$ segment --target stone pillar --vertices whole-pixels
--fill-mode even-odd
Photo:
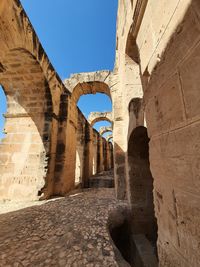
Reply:
[[[113,166],[111,165],[113,165],[112,160],[112,154],[111,143],[109,143],[111,142],[107,143],[107,152],[108,150],[107,154],[108,152],[109,164],[109,170],[112,169]]]
[[[94,131],[93,129],[93,175],[97,173],[97,161],[98,145],[98,141],[97,143],[98,138],[98,134],[95,129]]]
[[[119,199],[125,199],[126,197],[126,169],[125,162],[126,154],[124,150],[123,151],[124,143],[124,139],[122,138],[123,134],[123,129],[124,123],[121,118],[118,118],[114,123],[114,133],[113,131],[114,138],[113,136],[114,144],[114,173],[115,185],[116,197]]]
[[[104,170],[103,161],[103,141],[101,136],[98,136],[98,150],[97,165],[97,173],[99,173],[103,171]]]
[[[48,170],[46,179],[44,187],[42,188],[40,193],[41,195],[40,200],[47,199],[51,197],[53,195],[54,191],[54,184],[55,172],[56,154],[57,145],[58,127],[58,119],[54,116],[53,115],[51,119],[52,121],[51,133],[50,140],[50,149],[48,161]]]
[[[88,187],[88,181],[89,177],[91,177],[93,173],[93,152],[92,154],[93,148],[93,131],[89,123],[87,122],[86,121],[85,132],[85,143],[84,160],[84,166],[83,181],[83,185],[84,187]]]
[[[105,160],[104,158],[104,167],[105,171],[107,171],[111,169],[111,160],[110,149],[109,144],[106,140],[105,144],[104,153]]]
[[[56,157],[55,175],[54,186],[54,194],[59,195],[64,195],[72,189],[74,188],[75,184],[75,171],[76,149],[76,119],[77,111],[74,107],[70,100],[69,94],[62,94],[61,97],[60,102],[59,125],[57,144]],[[71,104],[71,109],[70,107]]]
[[[47,157],[45,148],[48,146],[48,139],[46,145],[45,142],[41,137],[39,132],[33,119],[29,114],[20,112],[22,113],[11,114],[9,113],[5,114],[6,121],[5,126],[5,130],[6,134],[0,145],[0,199],[25,200],[34,200],[38,199],[38,193],[45,184],[46,171],[48,158]],[[36,115],[42,126],[44,124],[44,114],[39,113]]]
[[[106,139],[102,139],[103,143],[102,142],[103,146],[103,170],[106,171],[108,169],[107,164],[107,150],[106,145],[107,141],[104,140]]]

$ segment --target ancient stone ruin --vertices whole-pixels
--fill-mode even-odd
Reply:
[[[73,74],[69,79],[62,81],[51,64],[19,0],[0,0],[0,83],[6,96],[8,109],[5,118],[5,136],[0,144],[0,202],[34,201],[38,206],[0,215],[0,266],[83,266],[188,267],[200,267],[200,77],[200,0],[119,0],[117,26],[115,67],[113,71],[98,71],[90,73]],[[103,93],[111,99],[113,111],[102,113],[95,109],[87,119],[76,105],[81,95]],[[99,132],[93,128],[93,124],[101,120],[111,121],[111,127],[102,127]],[[111,132],[107,139],[102,136],[106,132]]]

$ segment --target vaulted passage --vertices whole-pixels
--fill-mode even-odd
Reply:
[[[78,109],[76,137],[76,156],[75,179],[75,185],[77,186],[88,187],[89,183],[88,179],[91,176],[101,172],[110,170],[113,166],[113,151],[112,144],[107,142],[105,137],[101,136],[100,129],[102,127],[106,127],[108,123],[101,117],[95,116],[95,120],[90,121],[90,114],[102,114],[106,108],[112,111],[112,104],[110,98],[104,94],[100,93],[96,93],[95,95],[92,94],[82,95],[77,103]],[[90,91],[85,84],[85,94]],[[96,82],[93,85],[93,90],[96,91]],[[77,92],[77,87],[73,93],[73,94]],[[112,127],[111,122],[109,122],[109,126]],[[101,106],[98,104],[101,103]]]
[[[4,120],[0,127],[0,212],[15,211],[16,205],[21,208],[39,203],[39,199],[49,203],[43,206],[0,216],[0,266],[91,266],[96,266],[173,267],[200,267],[200,210],[199,206],[200,186],[200,18],[200,0],[170,0],[166,1],[142,0],[94,1],[83,9],[72,1],[62,1],[63,5],[73,2],[75,14],[83,15],[93,23],[97,13],[103,18],[98,20],[99,27],[106,22],[103,32],[108,38],[112,35],[105,33],[109,27],[105,15],[114,20],[109,4],[118,2],[118,13],[116,35],[111,46],[116,48],[114,69],[73,74],[63,82],[49,60],[21,4],[22,0],[0,0],[0,96],[1,100],[0,113],[4,113]],[[62,55],[67,67],[63,72],[75,65],[74,54],[79,65],[82,59],[81,49],[86,47],[84,28],[93,40],[97,37],[106,45],[102,62],[106,59],[110,41],[104,41],[100,34],[100,28],[94,26],[94,31],[84,26],[82,18],[79,25],[80,35],[71,29],[71,33],[82,38],[80,43],[70,37],[65,26],[61,47],[76,42],[69,58],[59,48],[56,52],[60,53],[57,64],[62,63]],[[53,16],[34,1],[23,1],[35,3],[36,10],[49,15],[48,23],[52,22],[51,31],[60,18],[61,12],[55,12],[56,5],[62,7],[53,0]],[[66,11],[72,12],[71,7],[62,9],[64,16],[63,23],[70,17],[78,22],[81,16],[66,16]],[[92,62],[85,52],[86,58],[83,63],[90,64],[102,54],[90,53]],[[103,12],[93,7],[93,2],[103,3]],[[64,197],[52,202],[54,196]],[[89,11],[93,18],[84,15]]]

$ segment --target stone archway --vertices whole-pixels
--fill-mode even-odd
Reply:
[[[110,71],[98,71],[96,72],[85,73],[75,74],[71,75],[70,78],[65,80],[64,83],[71,93],[71,101],[70,101],[73,112],[74,110],[74,115],[75,121],[79,122],[80,111],[78,107],[77,109],[77,104],[81,96],[90,94],[94,94],[99,93],[107,95],[111,100],[111,91],[109,86],[110,78]],[[95,122],[103,120],[111,121],[110,115],[106,116],[104,113],[98,112],[101,113],[103,118],[96,118],[91,124],[86,123],[85,132],[86,132],[85,137],[86,140],[84,149],[85,153],[83,171],[84,181],[83,185],[87,186],[87,179],[92,175],[103,170],[103,139],[99,135],[92,127]],[[78,134],[79,136],[79,125],[76,132],[77,136],[76,141],[77,150],[80,145]],[[76,165],[80,164],[77,161]],[[89,123],[90,123],[90,118],[88,119]],[[93,113],[92,117],[93,119]]]
[[[52,103],[51,94],[46,80],[39,64],[29,52],[24,49],[12,49],[1,59],[1,65],[4,67],[0,73],[0,83],[2,84],[7,100],[8,107],[5,116],[5,129],[6,135],[0,147],[0,174],[1,178],[0,183],[0,192],[1,198],[8,199],[36,199],[41,190],[44,186],[48,168],[48,157],[50,149],[50,145],[52,121]]]
[[[112,138],[113,140],[113,134],[109,134],[106,138],[106,139],[109,143],[111,140]]]
[[[76,74],[72,74],[70,78],[65,80],[64,82],[65,86],[69,89],[72,94],[72,99],[76,105],[79,99],[82,95],[91,94],[101,93],[106,94],[111,100],[111,92],[109,86],[109,81],[111,73],[110,71],[99,71],[95,72],[85,73]]]
[[[39,189],[39,194],[44,193],[44,198],[48,198],[53,194],[57,194],[58,190],[55,191],[56,151],[59,144],[57,143],[59,118],[60,114],[60,96],[67,90],[54,69],[41,45],[39,40],[21,4],[19,0],[9,0],[0,2],[0,7],[1,12],[0,21],[1,40],[0,45],[0,82],[3,86],[4,90],[10,104],[11,102],[9,114],[7,114],[6,122],[7,128],[11,128],[8,122],[15,119],[13,117],[14,111],[11,112],[11,108],[16,109],[15,116],[19,113],[27,114],[19,119],[27,121],[28,125],[33,125],[33,129],[38,133],[43,149],[39,153],[35,146],[39,144],[32,144],[32,148],[36,149],[38,153],[38,159],[46,165],[43,170],[39,167],[37,175],[46,177],[44,187],[41,192]],[[15,195],[24,198],[28,197],[28,191],[19,189],[20,193],[15,194],[13,189],[8,189],[6,184],[6,189],[1,188],[6,198],[15,198]],[[18,188],[22,188],[23,183],[18,181],[19,175],[13,177],[13,172],[9,184],[16,183]],[[23,172],[24,180],[30,179],[30,185],[38,183],[36,178],[36,182]],[[30,198],[36,198],[36,192],[44,181],[39,186],[32,191]],[[36,115],[36,108],[40,109],[39,113],[43,113],[43,117]],[[38,103],[43,103],[39,106],[34,104],[37,100],[38,95]],[[17,171],[21,173],[19,170],[19,164],[17,164]],[[62,184],[62,178],[57,183]],[[28,127],[27,134],[32,126]],[[8,149],[12,151],[12,146]],[[18,150],[13,152],[20,153]],[[41,174],[44,170],[45,175]],[[27,195],[25,197],[22,191]],[[12,92],[16,92],[15,96]],[[29,124],[28,118],[31,120]],[[8,133],[6,139],[8,141]],[[4,178],[0,180],[3,182]]]
[[[109,132],[113,132],[113,128],[108,126],[104,126],[100,128],[99,131],[100,135],[104,135],[102,134]]]
[[[133,130],[130,136],[128,144],[128,152],[129,182],[128,180],[129,188],[128,193],[131,206],[132,210],[132,229],[134,234],[143,234],[151,241],[155,244],[157,239],[157,224],[154,211],[153,196],[153,178],[150,170],[149,155],[149,139],[147,134],[147,130],[144,126],[140,126]]]
[[[88,121],[91,125],[92,127],[96,122],[103,121],[107,121],[111,123],[112,123],[112,112],[91,112],[88,117]]]

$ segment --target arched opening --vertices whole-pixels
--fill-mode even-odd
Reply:
[[[52,103],[51,94],[46,80],[39,64],[31,54],[25,50],[21,49],[16,49],[11,51],[0,60],[4,67],[4,71],[0,73],[0,81],[7,99],[7,103],[8,107],[5,116],[5,130],[6,134],[0,147],[0,174],[1,178],[0,185],[0,196],[4,199],[37,199],[44,185],[47,178],[48,164],[48,154],[50,150],[51,127],[52,115]]]
[[[84,115],[87,118],[91,112],[95,111],[102,112],[108,111],[108,112],[112,111],[112,102],[110,98],[106,94],[102,93],[98,93],[94,94],[89,94],[80,96],[79,101],[78,99],[77,105]]]
[[[7,101],[6,96],[4,92],[4,90],[0,84],[0,143],[1,143],[3,138],[4,138],[6,133],[5,133],[4,129],[5,119],[3,115],[4,114],[6,113],[7,107]]]
[[[144,126],[140,126],[133,130],[130,136],[128,144],[129,185],[129,198],[132,210],[132,230],[134,234],[143,234],[152,244],[156,249],[157,233],[157,224],[154,211],[153,196],[153,178],[150,170],[149,155],[149,139],[147,134],[147,130]]]
[[[110,123],[111,123],[111,127],[112,125],[112,113],[110,112],[94,112],[90,113],[90,114],[88,118],[88,120],[92,127],[94,127],[94,124],[100,121],[106,121]]]
[[[99,135],[97,143],[97,173],[99,173],[103,171],[105,171],[112,168],[110,163],[110,158],[114,157],[110,154],[114,152],[109,150],[109,145],[107,141],[105,136],[102,137],[99,133]],[[93,124],[93,128],[94,128],[99,132],[102,126],[103,127],[110,127],[112,126],[111,122],[103,120],[99,120],[101,121],[98,121]]]
[[[106,132],[102,135],[107,141],[107,138],[113,134],[113,132],[112,131],[108,131]]]
[[[100,136],[101,135],[105,137],[109,134],[110,134],[113,132],[113,128],[112,125],[110,126],[104,126],[100,127],[100,131],[99,129]]]
[[[75,185],[77,185],[81,183],[82,181],[83,163],[82,160],[83,162],[83,160],[81,156],[83,155],[79,152],[78,148],[76,151],[76,163],[75,178]]]
[[[99,93],[107,95],[111,100],[111,94],[109,86],[105,82],[101,81],[98,81],[98,78],[102,79],[105,81],[108,77],[110,73],[110,72],[104,72],[100,73],[99,74],[99,75],[95,73],[86,73],[82,78],[79,74],[76,78],[76,75],[72,76],[72,78],[67,80],[65,80],[65,83],[67,88],[71,88],[72,91],[72,97],[73,101],[77,104],[79,101],[80,97],[81,97],[84,95],[95,94]],[[71,87],[71,80],[73,80],[72,84],[76,83],[77,82],[76,86],[72,88]],[[80,80],[86,80],[82,82],[77,81]],[[97,80],[93,80],[95,79],[95,75]]]
[[[75,186],[83,184],[82,183],[83,179],[84,157],[85,141],[86,125],[82,122],[84,122],[84,117],[79,110],[78,121],[77,131],[76,138],[76,156],[75,175]]]
[[[107,121],[98,120],[93,124],[91,125],[86,118],[88,118],[89,114],[95,110],[98,110],[98,112],[102,113],[106,110],[109,114],[112,110],[112,103],[109,97],[102,93],[97,93],[93,94],[82,95],[77,103],[80,110],[78,112],[78,125],[77,129],[76,154],[76,182],[86,180],[92,175],[94,175],[104,170],[107,163],[107,146],[104,142],[104,137],[103,139],[99,132],[101,127],[105,127],[107,126],[111,127],[111,123]],[[87,181],[86,186],[87,188]],[[84,187],[84,181],[83,184]]]
[[[100,128],[105,126],[108,127],[112,127],[112,123],[110,121],[104,120],[100,120],[98,121],[93,124],[93,128],[97,130],[98,132],[100,129]],[[104,136],[102,137],[106,137],[108,134],[108,133],[106,133],[102,135]]]

